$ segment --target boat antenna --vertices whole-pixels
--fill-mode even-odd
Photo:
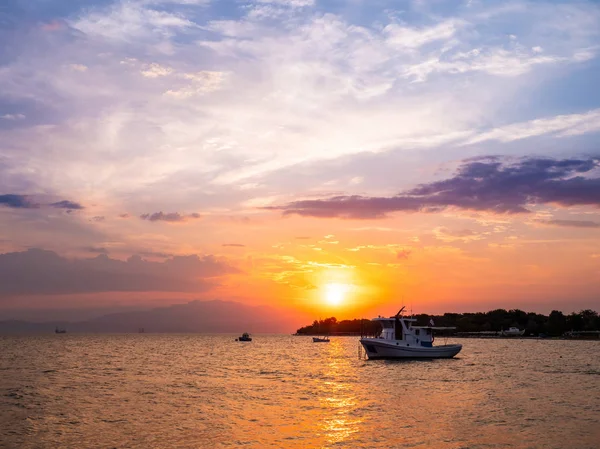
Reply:
[[[405,306],[402,306],[402,307],[395,316],[395,318],[398,318],[401,314],[405,308]]]

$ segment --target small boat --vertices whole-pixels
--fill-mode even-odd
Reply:
[[[451,358],[458,354],[462,348],[461,344],[434,345],[434,331],[456,329],[452,327],[416,326],[411,325],[418,320],[401,316],[404,306],[396,315],[388,318],[380,317],[371,320],[381,323],[383,330],[375,337],[361,337],[360,342],[364,348],[369,359],[387,359],[420,358],[428,359],[439,358]]]
[[[243,333],[241,337],[237,338],[236,341],[239,341],[248,342],[252,341],[252,339],[248,333]]]
[[[67,333],[66,329],[61,329],[57,327],[55,329],[55,333],[58,334],[63,334]]]
[[[330,340],[328,336],[325,336],[321,337],[313,337],[313,342],[330,342]]]
[[[515,327],[511,327],[507,330],[501,330],[500,335],[506,337],[513,337],[520,336],[524,335],[525,331],[526,330],[520,330],[519,328]]]

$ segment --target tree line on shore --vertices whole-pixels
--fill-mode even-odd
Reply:
[[[432,319],[436,326],[446,326],[457,327],[456,332],[498,332],[514,326],[525,331],[525,335],[536,335],[561,336],[568,331],[600,331],[600,317],[598,312],[588,309],[566,315],[554,309],[548,316],[531,312],[527,312],[517,309],[507,310],[497,309],[488,312],[468,313],[447,313],[440,315],[417,314],[412,317],[417,319],[417,325],[428,325]],[[377,332],[379,324],[367,319],[337,320],[334,316],[323,320],[315,320],[312,325],[305,326],[297,330],[297,334],[302,335],[329,334],[371,333]]]

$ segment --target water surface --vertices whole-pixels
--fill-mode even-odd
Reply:
[[[234,342],[234,336],[168,335],[138,334],[124,335],[64,335],[0,337],[0,447],[15,448],[175,448],[471,448],[513,448],[600,449],[600,341],[513,340],[461,340],[463,350],[456,359],[428,361],[367,361],[359,359],[357,338],[333,336],[330,343],[313,343],[310,337],[256,335],[253,343]]]

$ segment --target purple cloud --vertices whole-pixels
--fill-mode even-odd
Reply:
[[[600,206],[600,179],[580,176],[591,171],[600,165],[600,158],[558,160],[541,158],[527,158],[513,164],[503,163],[496,158],[465,161],[454,176],[445,180],[423,184],[392,197],[346,196],[337,196],[325,199],[295,201],[282,206],[268,207],[267,209],[282,210],[285,215],[290,214],[317,217],[357,219],[371,219],[384,218],[390,213],[401,211],[408,212],[438,212],[450,207],[471,210],[510,214],[527,213],[529,204],[539,204],[556,203],[564,206],[583,205],[591,205]]]
[[[0,195],[0,205],[4,205],[8,207],[15,208],[36,209],[42,206],[47,206],[64,209],[68,209],[68,211],[85,209],[82,205],[76,202],[65,200],[47,204],[40,204],[33,201],[30,195],[10,194]]]
[[[177,212],[169,213],[163,213],[161,210],[160,212],[151,213],[153,214],[148,213],[140,215],[140,219],[147,220],[153,222],[159,221],[174,222],[184,222],[190,219],[197,219],[201,217],[199,213],[194,213],[187,215],[183,215]]]
[[[160,262],[147,261],[138,255],[132,256],[125,261],[110,258],[102,253],[93,258],[73,259],[62,257],[52,251],[35,248],[22,252],[0,254],[0,298],[5,297],[34,294],[68,294],[119,291],[203,291],[211,286],[207,279],[238,271],[226,262],[213,256],[175,256]]]
[[[106,248],[102,247],[96,247],[91,246],[87,247],[84,247],[83,250],[91,253],[102,254],[108,254],[109,252]]]
[[[72,201],[64,200],[63,201],[55,202],[56,203],[51,203],[50,206],[57,208],[59,208],[71,210],[80,210],[85,208],[80,204]]]
[[[24,195],[12,194],[4,194],[0,196],[0,205],[2,205],[13,208],[27,208],[25,209],[39,208],[39,205],[31,201],[29,196]]]

